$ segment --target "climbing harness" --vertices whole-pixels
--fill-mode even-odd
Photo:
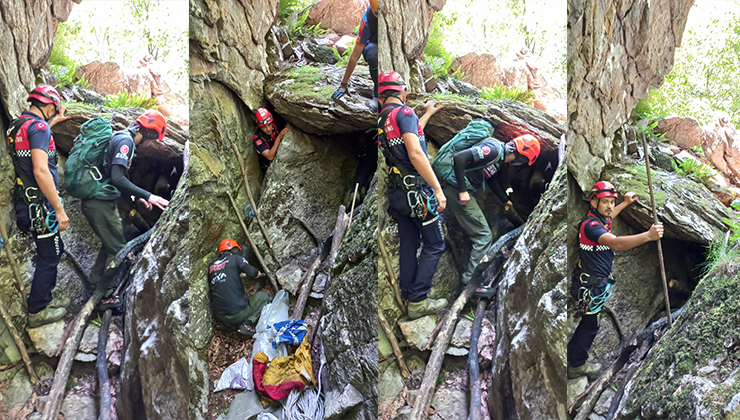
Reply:
[[[579,284],[578,295],[577,299],[579,312],[589,315],[599,313],[608,300],[611,296],[615,280],[613,276],[605,277],[600,277],[592,276],[585,272],[581,272],[578,276]],[[600,286],[604,285],[603,290]]]
[[[657,241],[657,245],[662,281],[669,329],[672,329],[672,322],[669,298],[662,247],[660,237]],[[658,224],[658,221],[656,205],[651,177],[650,164],[650,158],[646,136],[643,133],[643,141],[647,178],[651,200],[654,224]]]

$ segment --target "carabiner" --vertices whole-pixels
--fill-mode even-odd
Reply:
[[[102,175],[99,170],[96,166],[93,166],[90,170],[91,177],[96,181],[100,181],[102,179]]]
[[[29,193],[30,190],[33,190],[38,191],[38,188],[34,187],[29,187],[25,189],[24,194],[29,202],[36,200],[39,197],[38,194],[34,196],[30,196]]]

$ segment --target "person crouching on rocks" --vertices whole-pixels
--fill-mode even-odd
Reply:
[[[627,250],[651,241],[656,241],[663,237],[664,229],[661,223],[654,224],[648,231],[634,235],[618,237],[612,233],[612,220],[620,214],[623,209],[637,201],[637,197],[632,191],[626,194],[622,203],[615,206],[618,195],[614,185],[605,181],[600,181],[593,186],[590,195],[590,204],[591,208],[582,220],[579,227],[579,236],[580,258],[573,273],[571,294],[578,301],[579,311],[583,316],[567,347],[568,379],[597,374],[601,370],[602,364],[587,362],[588,352],[599,329],[601,310],[611,295],[615,280],[611,273],[614,260],[615,250]]]
[[[242,249],[234,239],[225,239],[220,242],[218,250],[219,254],[217,258],[209,264],[208,275],[212,306],[215,318],[219,321],[219,326],[226,331],[236,331],[248,337],[252,337],[255,333],[255,326],[261,313],[262,308],[271,301],[270,295],[264,291],[259,291],[249,296],[246,296],[240,274],[243,273],[254,279],[264,278],[265,274],[250,265],[244,257],[238,254]]]
[[[256,120],[259,128],[253,137],[253,145],[259,156],[260,166],[264,174],[269,165],[274,159],[277,153],[280,144],[283,138],[290,130],[287,126],[278,133],[278,129],[273,120],[271,113],[266,108],[259,108],[255,113]]]

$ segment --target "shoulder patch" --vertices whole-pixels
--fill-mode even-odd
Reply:
[[[122,145],[120,149],[120,152],[124,154],[128,154],[129,150],[129,147],[126,145]]]
[[[484,155],[488,155],[490,152],[490,148],[487,146],[483,146],[482,149],[482,151]]]
[[[402,107],[402,113],[405,114],[413,114],[413,110],[412,109],[408,107],[404,107],[403,109]]]
[[[45,123],[41,122],[37,122],[36,125],[36,127],[37,129],[46,130],[47,127]]]
[[[261,145],[262,144],[262,140],[258,139],[255,141],[256,146],[257,145]]]
[[[600,224],[599,222],[594,220],[595,221],[592,221],[588,224],[591,226],[601,225]]]

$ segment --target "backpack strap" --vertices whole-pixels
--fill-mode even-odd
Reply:
[[[36,120],[36,117],[30,116],[22,116],[10,122],[12,123],[7,131],[8,146],[12,162],[14,166],[16,177],[20,179],[24,189],[31,187],[37,188],[38,184],[33,177],[29,177],[25,172],[21,170],[18,164],[17,158],[16,141],[16,137],[23,125],[32,120]]]
[[[379,117],[378,128],[379,145],[389,166],[393,166],[397,168],[403,177],[410,175],[414,176],[396,156],[391,153],[390,148],[385,131],[385,127],[386,121],[394,111],[401,109],[403,105],[396,107],[388,104],[382,111]]]

